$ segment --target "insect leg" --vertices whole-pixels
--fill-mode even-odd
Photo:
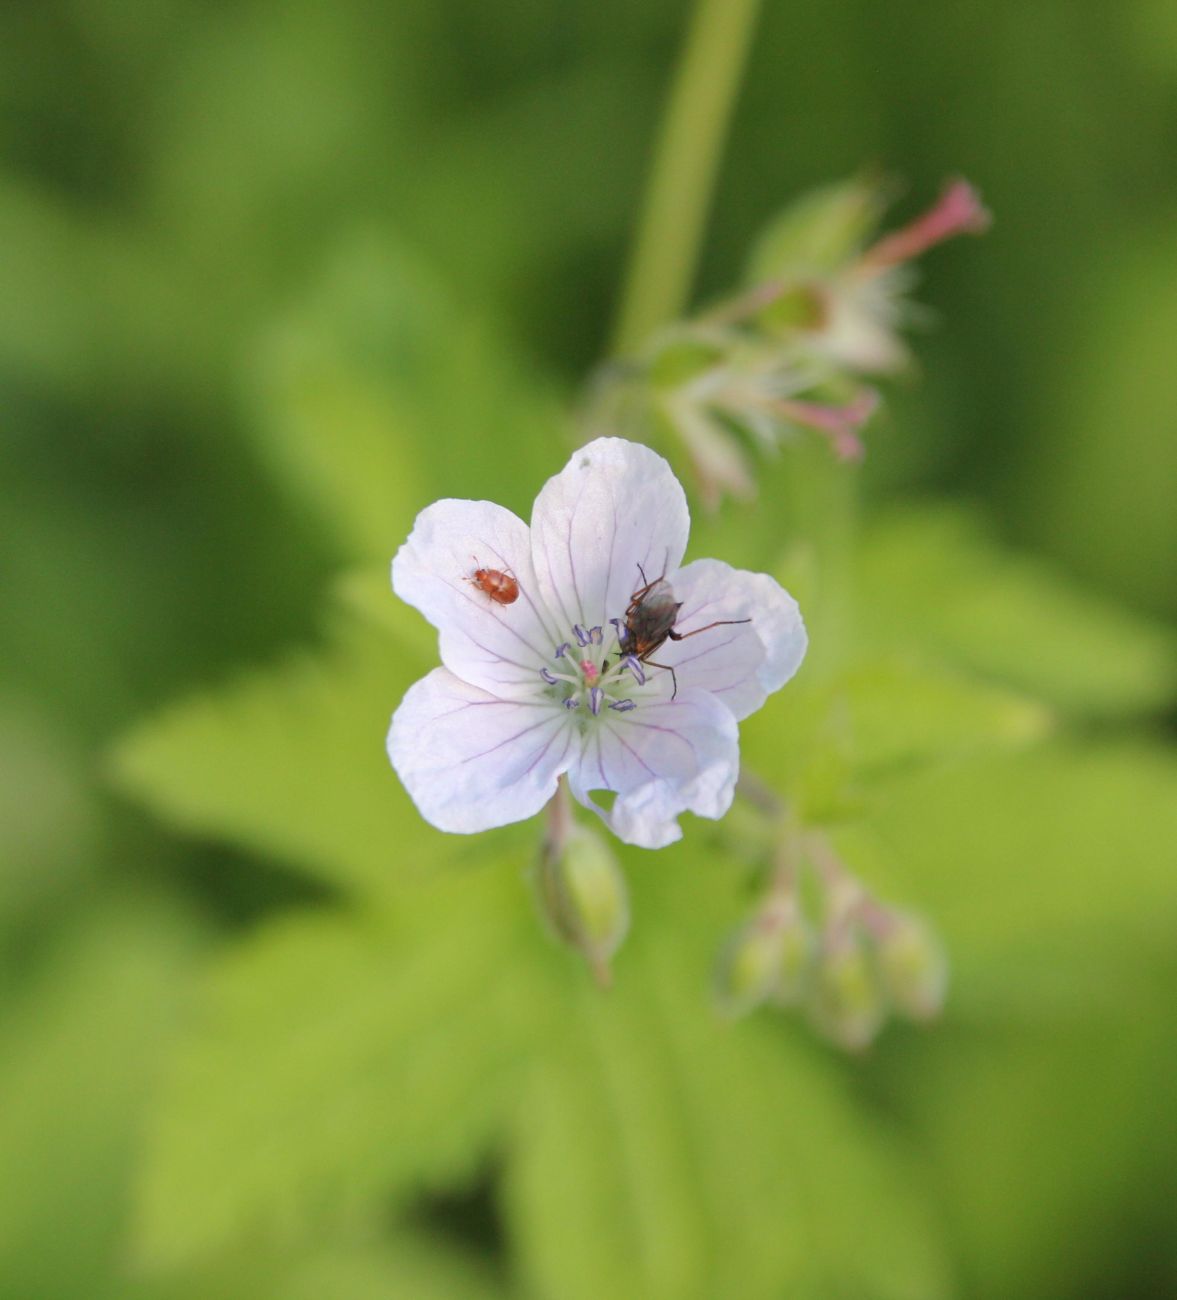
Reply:
[[[677,679],[674,667],[670,665],[660,664],[648,659],[643,659],[642,662],[652,667],[663,669],[671,673],[673,686],[672,695],[672,701],[676,698],[677,692]]]
[[[745,624],[753,622],[751,618],[736,620],[718,620],[685,634],[679,633],[672,629],[667,633],[670,639],[677,642],[687,639],[718,626],[726,625]]]

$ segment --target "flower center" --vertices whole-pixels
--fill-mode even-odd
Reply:
[[[575,624],[572,630],[574,641],[566,641],[555,648],[550,663],[539,671],[549,689],[548,694],[569,711],[582,709],[595,717],[606,707],[618,712],[626,712],[638,707],[633,695],[636,687],[643,686],[647,679],[645,668],[634,655],[626,653],[624,620],[613,618],[609,634],[600,626],[588,628]]]

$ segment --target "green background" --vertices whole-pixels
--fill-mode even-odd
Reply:
[[[799,687],[743,729],[751,762],[837,819],[844,854],[874,887],[937,925],[954,962],[949,1009],[936,1027],[892,1027],[866,1057],[847,1059],[781,1012],[721,1023],[706,996],[711,953],[747,903],[740,866],[698,822],[665,854],[625,853],[636,919],[607,998],[539,931],[522,877],[535,842],[529,826],[455,845],[418,822],[380,751],[388,713],[434,658],[431,635],[385,591],[384,566],[421,506],[440,495],[488,497],[525,514],[571,444],[566,413],[605,349],[661,106],[688,13],[681,0],[394,0],[42,0],[0,10],[0,971],[0,1293],[17,1297],[733,1296],[1083,1298],[1159,1295],[1177,1280],[1172,1197],[1177,806],[1171,631],[1177,600],[1177,13],[1170,3],[765,3],[720,174],[696,289],[700,302],[738,281],[751,241],[783,204],[806,189],[871,167],[904,178],[896,219],[916,213],[952,173],[972,179],[996,217],[990,234],[930,254],[919,291],[935,322],[915,336],[920,373],[887,386],[887,410],[869,433],[854,661],[830,690]],[[793,482],[788,461],[764,469],[757,527],[732,510],[701,526],[696,550],[779,571],[788,561],[751,543]],[[856,725],[848,748],[822,722],[848,700]],[[849,779],[855,807],[829,805]]]

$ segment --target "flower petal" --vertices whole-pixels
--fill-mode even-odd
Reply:
[[[807,647],[806,631],[796,601],[769,575],[734,569],[722,561],[707,559],[692,562],[672,577],[676,598],[683,603],[674,630],[687,635],[685,640],[665,642],[655,656],[659,663],[675,667],[681,700],[685,687],[703,688],[724,702],[739,721],[762,706],[767,695],[779,689],[799,668]],[[751,618],[751,623],[714,627],[695,636],[689,634],[716,620]]]
[[[556,790],[558,774],[565,771],[577,752],[579,737],[570,715],[548,703],[531,703],[501,699],[461,680],[446,668],[437,668],[411,687],[394,715],[386,744],[391,762],[422,816],[440,830],[462,833],[477,832],[528,818],[540,810]]]
[[[640,564],[651,581],[679,567],[689,531],[689,514],[684,493],[666,460],[645,446],[614,438],[601,438],[577,451],[562,472],[548,481],[536,499],[532,517],[532,553],[540,590],[550,611],[561,614],[566,627],[602,625],[610,618],[622,616],[633,592],[641,585]]]
[[[676,818],[685,810],[712,819],[721,817],[730,805],[738,772],[738,746],[736,722],[730,710],[704,690],[681,688],[674,702],[647,703],[632,711],[602,716],[599,723],[585,738],[582,756],[568,771],[571,790],[580,803],[596,812],[623,841],[646,848],[660,848],[682,837]],[[614,790],[618,795],[609,812],[592,801],[591,791]]]
[[[446,499],[429,506],[418,515],[411,534],[392,562],[392,586],[399,597],[419,609],[438,630],[442,662],[461,679],[500,695],[529,695],[540,687],[539,672],[560,640],[538,593],[527,525],[509,510],[489,502]],[[518,584],[519,596],[510,604],[498,604],[470,580],[480,566],[512,575]]]

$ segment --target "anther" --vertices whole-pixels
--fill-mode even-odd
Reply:
[[[604,692],[600,687],[592,686],[589,692],[589,707],[590,711],[594,716],[599,714],[604,698]]]
[[[584,647],[590,644],[590,635],[587,629],[581,625],[575,624],[572,629],[575,636],[580,647]]]
[[[566,642],[561,644],[556,648],[554,657],[564,657],[571,648],[571,644]]]
[[[616,711],[624,712],[633,710],[636,706],[634,701],[629,699],[625,699],[612,702],[607,706]]]
[[[578,708],[580,702],[578,697],[567,697],[563,702],[563,707],[568,710],[574,710]]]
[[[541,676],[546,683],[550,685],[556,685],[559,679],[545,666],[540,669]]]
[[[627,631],[624,618],[613,618],[607,621],[614,626],[619,646],[623,646],[627,638]]]
[[[600,645],[603,643],[603,628],[598,625],[589,630],[588,636],[593,644]]]
[[[634,655],[628,655],[623,658],[622,663],[625,667],[629,668],[639,686],[645,684],[646,678],[644,671],[640,662]]]

